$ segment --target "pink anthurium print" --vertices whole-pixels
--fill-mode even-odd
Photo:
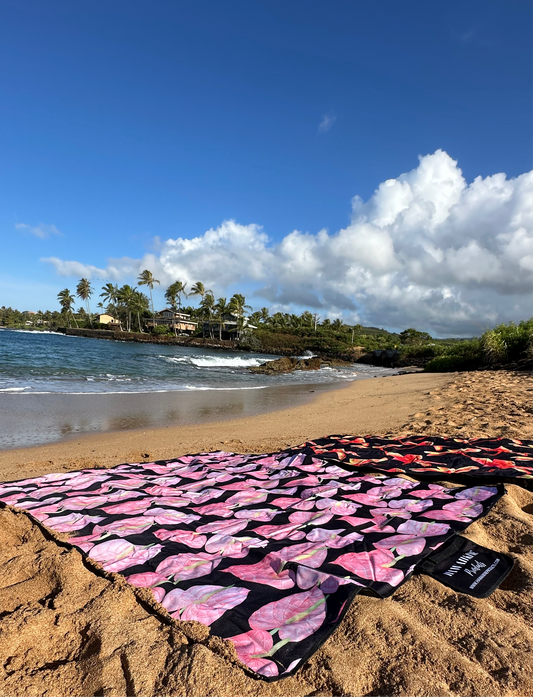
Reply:
[[[484,501],[497,493],[497,487],[480,486],[476,486],[471,488],[465,489],[455,494],[455,499],[469,499],[476,502]]]
[[[323,564],[327,556],[327,549],[323,542],[308,542],[297,545],[289,546],[275,552],[283,562],[292,561],[313,568],[318,568]]]
[[[100,522],[105,519],[100,516],[90,516],[77,513],[69,513],[71,514],[60,516],[55,516],[47,519],[46,526],[58,532],[71,532],[80,530],[90,524],[95,524]]]
[[[389,549],[394,551],[401,556],[411,556],[421,554],[425,548],[426,540],[424,537],[411,537],[407,535],[394,535],[385,538],[374,543],[374,547],[378,549]]]
[[[223,615],[229,609],[235,607],[245,601],[249,593],[249,589],[233,586],[201,585],[192,587],[187,590],[176,589],[169,591],[161,603],[170,612],[172,616],[183,621],[197,621],[209,626]]]
[[[200,492],[184,492],[182,497],[189,500],[196,505],[200,505],[205,503],[210,500],[218,498],[224,494],[225,492],[219,489],[211,488],[207,488]]]
[[[344,547],[357,541],[364,539],[364,536],[356,532],[353,532],[343,536],[339,534],[346,531],[343,529],[331,530],[320,528],[313,528],[313,530],[306,535],[307,540],[314,542],[323,542],[327,547],[337,549]]]
[[[153,520],[160,525],[188,524],[200,519],[200,516],[189,514],[176,510],[161,508],[153,508],[144,515],[153,516]]]
[[[225,505],[225,503],[221,502],[216,503],[208,504],[191,509],[196,514],[201,515],[212,515],[223,518],[228,518],[233,516],[233,510]]]
[[[231,566],[221,570],[225,573],[231,574],[242,580],[266,585],[283,590],[294,587],[294,582],[291,578],[288,570],[282,570],[283,562],[275,552],[271,552],[264,557],[261,561],[255,564],[247,565],[238,564],[240,565]]]
[[[279,510],[268,508],[262,509],[240,509],[235,512],[235,519],[244,519],[257,521],[262,522],[268,522],[272,520],[275,516],[279,514]]]
[[[383,500],[387,500],[391,499],[396,498],[402,495],[403,491],[402,487],[394,486],[387,486],[383,485],[371,488],[367,490],[366,494],[367,496],[379,498]]]
[[[231,496],[225,501],[226,505],[235,505],[244,506],[258,504],[265,502],[267,500],[268,494],[259,492],[252,490],[253,491],[241,491]]]
[[[387,487],[399,488],[403,490],[409,490],[419,486],[419,483],[415,481],[412,481],[402,477],[394,477],[392,478],[388,478],[383,480],[383,484]]]
[[[419,513],[428,509],[434,505],[431,499],[422,500],[402,499],[396,499],[388,502],[388,510],[404,510],[411,513]],[[379,509],[386,513],[385,509]]]
[[[163,560],[156,569],[156,572],[168,577],[173,577],[175,581],[180,581],[188,580],[208,575],[213,572],[222,561],[222,556],[201,552],[196,554],[187,553],[170,556]]]
[[[449,494],[447,489],[440,485],[433,484],[429,484],[427,489],[413,491],[409,494],[420,499],[426,499],[430,498],[435,499],[451,499],[454,497]]]
[[[375,521],[370,518],[366,518],[355,516],[342,516],[339,520],[349,523],[352,527],[358,527],[364,524],[372,523]]]
[[[75,496],[69,499],[64,499],[62,503],[62,508],[69,510],[79,510],[95,508],[101,508],[103,504],[108,502],[107,496],[99,496],[81,495],[79,496]]]
[[[350,501],[338,500],[331,498],[323,498],[316,501],[316,508],[319,510],[328,510],[331,514],[342,516],[353,515],[362,505]]]
[[[254,547],[263,547],[267,545],[267,541],[258,538],[246,537],[235,537],[230,535],[218,534],[212,536],[207,542],[205,546],[206,551],[210,553],[216,553],[224,557],[239,558],[245,558],[248,554],[249,548]]]
[[[250,490],[250,484],[246,481],[241,480],[239,481],[230,483],[230,484],[221,485],[220,488],[225,491],[246,491]]]
[[[438,536],[446,534],[450,531],[450,526],[447,524],[409,520],[400,524],[397,529],[397,532],[403,535],[421,536],[425,537],[432,536]]]
[[[324,594],[328,595],[336,592],[339,587],[348,583],[360,586],[363,585],[350,579],[346,579],[318,571],[305,566],[298,566],[296,572],[296,582],[299,588],[306,590],[318,585]]]
[[[151,517],[143,516],[140,517],[136,517],[121,519],[108,524],[107,525],[99,526],[101,531],[107,534],[112,534],[123,537],[127,535],[140,534],[146,531],[152,527],[154,521]]]
[[[155,536],[162,541],[169,540],[180,543],[188,547],[195,549],[202,549],[208,537],[205,535],[190,531],[184,530],[170,530],[163,528],[162,529],[154,531]]]
[[[144,497],[144,493],[139,491],[127,490],[120,490],[115,492],[106,494],[107,498],[109,502],[118,503],[139,498]],[[112,487],[107,489],[108,492],[112,490]],[[104,489],[102,486],[102,493]]]
[[[273,525],[265,525],[252,529],[252,532],[268,538],[278,540],[287,539],[296,539],[290,537],[292,533],[299,532],[299,525],[295,523],[291,524]],[[302,533],[302,537],[305,537],[305,533]]]
[[[126,580],[134,586],[142,588],[152,588],[156,586],[167,582],[169,580],[164,576],[154,572],[144,572],[131,575],[126,577]]]
[[[343,495],[343,499],[348,499],[364,505],[371,506],[381,506],[386,507],[387,503],[381,499],[378,495],[373,495],[371,496],[366,493],[359,493],[355,494]]]
[[[144,563],[158,554],[162,550],[162,545],[142,546],[133,544],[125,540],[119,539],[104,542],[94,546],[90,549],[89,557],[100,563],[106,571],[113,572],[119,572],[127,568]]]
[[[310,512],[303,512],[297,511],[289,515],[289,520],[293,523],[299,525],[323,525],[328,523],[332,519],[333,515],[329,510],[324,511]]]
[[[283,644],[294,641],[301,641],[316,632],[324,622],[326,614],[326,599],[322,591],[316,587],[311,590],[291,595],[270,603],[260,608],[249,617],[249,624],[252,629],[273,630],[278,630],[278,635],[281,641],[271,649],[280,649]]]
[[[150,499],[143,499],[139,500],[130,500],[109,506],[101,507],[105,512],[111,514],[115,514],[136,515],[145,511],[150,507],[151,503]]]
[[[233,535],[243,530],[247,527],[249,520],[245,519],[238,520],[232,519],[230,520],[222,520],[208,523],[197,528],[197,532],[203,533],[205,534],[213,532],[218,533],[223,533],[229,535]]]
[[[472,518],[479,516],[483,511],[483,505],[469,499],[461,499],[445,504],[441,510],[428,511],[420,515],[435,520],[454,520],[462,522],[470,522]]]
[[[278,667],[273,661],[261,657],[268,656],[273,647],[273,642],[271,634],[263,630],[251,630],[247,632],[227,639],[234,644],[238,659],[252,670],[259,674],[270,677],[274,677],[279,674]]]
[[[392,552],[386,549],[379,549],[368,552],[350,553],[342,555],[330,563],[339,565],[348,571],[355,574],[359,577],[367,580],[383,582],[393,586],[399,585],[404,580],[404,574],[401,570],[392,568],[396,560]]]

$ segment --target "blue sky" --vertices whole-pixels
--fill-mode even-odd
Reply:
[[[111,266],[117,282],[131,282],[136,269],[151,263],[162,279],[202,280],[202,258],[206,259],[206,281],[225,296],[242,287],[255,305],[299,311],[313,303],[323,316],[340,316],[393,328],[416,321],[435,332],[471,332],[474,324],[521,317],[531,281],[528,263],[522,268],[533,234],[527,221],[525,243],[514,223],[531,208],[529,181],[510,186],[509,181],[532,170],[532,4],[521,0],[326,2],[309,1],[99,2],[7,0],[0,2],[0,135],[3,166],[0,170],[0,231],[3,242],[0,303],[24,309],[55,309],[58,290],[76,285],[79,269],[91,276],[98,287],[115,259],[129,258]],[[423,158],[440,150],[445,154],[427,176],[456,182],[453,195],[437,233],[425,219],[406,226],[404,213],[436,205],[437,192],[411,198],[386,231],[375,211],[378,203],[399,212],[395,203],[373,199],[380,184],[411,172],[407,186],[421,189]],[[341,267],[331,247],[346,244],[359,251],[358,258],[385,255],[390,241],[395,255],[388,266],[344,265],[343,285],[333,269],[317,268],[316,254]],[[510,257],[497,275],[513,273],[513,263],[520,264],[521,286],[489,285],[495,266],[483,253]],[[406,266],[406,254],[423,255],[419,248],[437,260],[439,283],[427,281],[436,271],[426,265],[426,281]],[[479,247],[486,273],[463,284],[444,265],[467,268]],[[355,195],[368,202],[363,216],[373,229],[360,228],[343,244],[337,233],[358,223],[351,201]],[[495,199],[501,199],[499,227],[476,238],[476,216],[483,220]],[[403,309],[393,301],[395,291],[414,286],[419,289]],[[287,252],[291,242],[312,247],[308,262]],[[508,177],[490,187],[470,188],[476,176],[488,181],[499,172]],[[214,241],[204,235],[230,219],[243,228],[223,228]],[[249,274],[247,250],[261,256],[261,268]],[[452,213],[460,198],[471,206],[463,216]],[[507,236],[503,252],[493,241],[504,229]],[[439,237],[438,252],[428,252],[428,237]],[[215,270],[225,264],[236,284]],[[472,200],[484,195],[484,204],[472,211]],[[453,220],[469,218],[468,232]],[[317,292],[307,298],[303,289],[317,285]],[[195,256],[185,242],[195,238]],[[317,238],[323,228],[329,231],[326,241]],[[400,249],[409,237],[409,251]],[[382,284],[381,296],[371,290]]]

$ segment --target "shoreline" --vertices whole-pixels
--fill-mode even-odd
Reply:
[[[196,423],[183,423],[154,428],[141,427],[134,430],[109,430],[103,433],[74,435],[67,440],[29,447],[0,450],[0,480],[13,480],[62,469],[72,469],[113,466],[128,461],[167,459],[184,454],[214,450],[223,450],[245,452],[267,452],[279,450],[288,445],[297,445],[306,440],[335,433],[384,434],[401,427],[422,406],[426,404],[432,390],[440,390],[454,378],[453,374],[414,373],[354,381],[346,384],[313,385],[314,394],[307,385],[299,404],[276,404],[277,408],[240,416],[229,412],[223,404],[218,406],[218,420],[209,420],[213,411],[206,412],[204,420]],[[274,387],[250,392],[275,395]],[[290,398],[294,400],[294,386],[290,386]],[[155,394],[156,399],[161,399],[161,394]]]

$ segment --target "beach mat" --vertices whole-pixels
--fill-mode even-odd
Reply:
[[[503,438],[489,439],[464,439],[420,436],[393,439],[371,436],[361,437],[334,435],[310,441],[289,450],[290,454],[305,454],[343,464],[344,467],[365,471],[377,471],[404,474],[419,480],[430,481],[443,480],[461,483],[511,483],[533,491],[533,441]]]
[[[108,571],[121,574],[134,586],[151,589],[154,598],[177,620],[196,620],[210,627],[212,634],[232,641],[241,662],[258,677],[271,681],[293,674],[335,630],[357,593],[388,597],[426,562],[425,573],[437,566],[433,556],[473,522],[486,514],[504,492],[503,485],[448,488],[384,473],[362,474],[306,453],[291,454],[249,455],[215,452],[150,463],[123,464],[113,468],[57,473],[0,485],[0,502],[26,511],[49,530],[70,535],[69,541]]]

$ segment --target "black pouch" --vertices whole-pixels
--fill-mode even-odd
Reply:
[[[416,568],[416,572],[428,575],[456,591],[478,598],[488,597],[502,582],[510,572],[514,564],[514,560],[508,555],[491,550],[476,544],[466,538],[457,535],[452,540],[441,547],[421,562]]]

